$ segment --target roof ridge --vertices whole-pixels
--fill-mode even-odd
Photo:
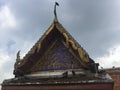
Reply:
[[[86,50],[75,40],[72,36],[62,25],[62,23],[61,25],[58,21],[57,24],[59,24],[59,25],[62,29],[62,30],[66,31],[64,32],[68,34],[66,35],[70,36],[68,37],[73,40],[77,46],[78,47],[82,48],[86,53],[87,54],[88,54]]]

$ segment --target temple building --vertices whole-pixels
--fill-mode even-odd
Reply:
[[[106,72],[107,73],[110,75],[114,82],[114,89],[112,90],[120,90],[120,67],[116,67],[114,66],[111,68],[104,69]]]
[[[20,50],[17,54],[16,63],[15,61],[14,69],[14,73],[15,77],[11,79],[5,80],[3,81],[2,86],[2,90],[113,90],[113,85],[114,85],[113,81],[109,75],[104,72],[99,71],[98,68],[99,64],[94,62],[95,61],[91,59],[88,54],[66,30],[59,22],[57,18],[56,11],[56,5],[60,5],[57,3],[55,3],[54,12],[55,17],[54,18],[53,22],[47,30],[43,35],[35,44],[23,58],[22,60],[20,57]]]

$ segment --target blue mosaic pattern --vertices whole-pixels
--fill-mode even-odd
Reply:
[[[47,71],[50,70],[63,70],[72,69],[76,69],[80,68],[78,60],[77,61],[74,57],[64,45],[62,42],[58,41],[57,41],[53,47],[51,48],[47,54],[44,59],[46,62],[44,62],[42,68],[38,69],[41,70]]]

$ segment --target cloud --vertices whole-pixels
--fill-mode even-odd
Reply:
[[[11,31],[12,33],[11,29],[15,27],[16,25],[15,19],[13,15],[12,14],[12,13],[9,8],[5,5],[6,6],[2,6],[2,8],[0,10],[0,39],[1,37],[0,42],[0,78],[1,76],[0,81],[1,84],[2,82],[6,77],[6,79],[8,78],[12,78],[13,76],[12,72],[13,70],[13,66],[14,60],[12,54],[13,56],[12,52],[11,55],[9,52],[11,48],[12,45],[14,44],[10,37],[11,37]]]
[[[0,3],[0,8],[3,6],[5,1],[3,0],[1,0]]]
[[[9,27],[14,27],[16,23],[15,20],[14,16],[12,14],[7,6],[3,6],[0,12],[0,26],[1,28],[5,28],[6,26]]]
[[[100,64],[100,66],[104,67],[105,68],[109,68],[113,66],[118,67],[120,67],[120,54],[119,56],[120,52],[120,44],[119,46],[115,46],[109,49],[108,52],[108,53],[101,57],[97,59]]]
[[[67,17],[66,17],[62,20],[64,25],[67,29],[81,45],[87,50],[91,57],[96,58],[105,54],[106,52],[107,54],[107,49],[117,44],[120,44],[120,39],[119,41],[120,35],[119,36],[120,30],[120,25],[119,27],[120,21],[120,10],[119,12],[120,7],[120,3],[118,0],[112,1],[114,0],[107,0],[101,1],[91,0],[93,1],[85,0],[81,0],[79,1],[76,0],[72,1],[68,1],[67,8],[66,12],[62,12],[67,14],[65,15],[72,18],[68,20],[68,22],[66,20]],[[67,22],[67,23],[64,23],[65,22]],[[63,21],[64,20],[66,21]]]
[[[5,50],[1,49],[0,50],[0,75],[1,79],[0,77],[0,83],[2,83],[2,82],[5,78],[9,78],[13,77],[12,73],[11,73],[13,69],[12,67],[13,63],[13,61],[10,61],[12,57],[9,55],[8,54]],[[7,65],[7,67],[5,67],[3,66]],[[10,63],[7,62],[12,62],[12,64]]]
[[[11,29],[12,31],[15,26],[16,28],[16,21],[14,16],[10,10],[7,5],[6,5],[2,6],[2,7],[0,11],[0,36],[1,40],[0,41],[0,46],[1,44],[0,48],[7,48],[5,47],[9,40],[12,32]]]

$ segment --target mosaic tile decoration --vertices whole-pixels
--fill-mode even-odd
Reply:
[[[78,60],[75,59],[75,58],[65,45],[59,40],[58,40],[53,44],[55,45],[51,45],[51,46],[47,52],[43,57],[42,60],[38,60],[41,61],[37,64],[39,65],[35,65],[38,67],[35,67],[36,69],[39,68],[39,72],[40,71],[56,70],[61,70],[74,69],[78,69],[80,68],[80,64]],[[34,71],[38,71],[38,70],[36,70]]]

